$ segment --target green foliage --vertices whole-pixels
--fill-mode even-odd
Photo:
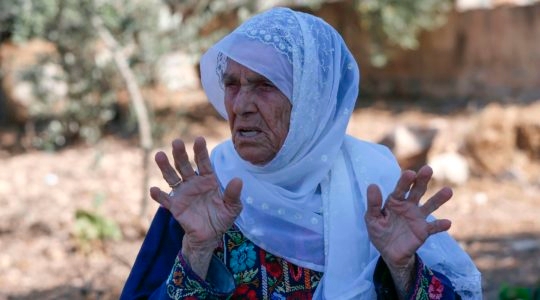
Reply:
[[[31,68],[21,72],[21,80],[33,84],[34,96],[40,101],[32,101],[29,108],[30,118],[35,122],[37,135],[33,142],[36,148],[55,148],[63,146],[68,140],[81,138],[90,143],[97,141],[102,135],[107,125],[119,118],[118,95],[125,89],[124,83],[115,66],[110,50],[106,48],[97,35],[91,19],[96,16],[102,19],[115,38],[123,47],[123,51],[138,76],[139,84],[144,85],[151,83],[153,76],[153,67],[161,54],[169,49],[163,45],[158,26],[158,12],[163,6],[159,0],[138,1],[118,0],[105,1],[81,0],[16,0],[0,2],[0,22],[7,25],[0,30],[14,42],[23,43],[35,38],[47,40],[55,45],[58,54],[43,59]],[[62,100],[50,95],[49,91],[41,88],[41,80],[51,78],[44,75],[44,69],[51,65],[58,67],[61,72],[57,72],[59,84],[67,85],[67,96]],[[124,113],[124,123],[116,127],[127,132],[134,132],[133,123],[129,119],[133,116]]]
[[[499,293],[499,299],[502,300],[540,300],[540,286],[538,286],[534,289],[521,286],[513,286],[505,284],[501,286]]]
[[[371,52],[371,60],[373,65],[378,66],[384,66],[388,60],[388,46],[397,46],[404,49],[416,49],[419,45],[418,37],[422,30],[433,30],[443,25],[446,21],[446,17],[452,8],[453,2],[450,0],[355,0],[354,3],[361,17],[362,23],[369,31],[373,42]]]
[[[255,12],[255,8],[250,6],[251,1],[243,0],[232,3],[226,0],[209,1],[115,0],[14,0],[0,2],[0,41],[8,39],[16,43],[24,43],[35,38],[49,41],[56,46],[58,56],[44,57],[36,66],[22,71],[21,79],[33,85],[34,96],[40,101],[30,101],[30,118],[34,123],[36,133],[33,143],[36,148],[53,149],[66,145],[71,140],[81,138],[90,143],[96,142],[108,127],[122,131],[123,135],[135,132],[137,125],[131,112],[119,107],[119,97],[125,89],[125,84],[114,63],[111,52],[100,39],[92,21],[94,17],[99,17],[120,46],[120,50],[127,59],[140,87],[154,85],[156,78],[157,62],[163,54],[176,50],[181,50],[192,55],[194,64],[202,51],[227,32],[227,28],[204,29],[220,16],[227,15],[237,19]],[[50,95],[50,91],[41,87],[46,64],[58,66],[62,72],[57,72],[59,84],[65,83],[68,88],[66,99]]]
[[[75,219],[74,234],[82,247],[86,249],[91,243],[96,241],[115,240],[121,239],[122,235],[120,228],[116,223],[99,212],[99,208],[105,199],[103,195],[97,195],[94,202],[94,209],[90,210],[78,209],[75,214]]]
[[[12,0],[0,2],[0,42],[7,39],[17,43],[22,43],[35,38],[47,40],[56,46],[58,56],[45,57],[35,68],[23,71],[24,80],[33,84],[34,95],[41,100],[32,102],[30,110],[32,120],[36,121],[36,137],[33,144],[37,147],[54,149],[63,146],[73,139],[81,138],[90,143],[97,141],[112,122],[118,122],[114,128],[125,134],[135,132],[136,123],[131,113],[119,109],[119,96],[125,89],[125,84],[116,68],[110,52],[99,37],[92,22],[93,17],[99,17],[120,46],[120,50],[127,58],[140,86],[144,87],[153,85],[156,81],[157,63],[162,54],[177,50],[190,54],[195,65],[202,51],[248,17],[271,6],[274,2],[256,0],[51,0]],[[444,23],[446,14],[451,8],[452,0],[353,0],[363,24],[372,34],[371,61],[375,66],[383,66],[388,62],[390,45],[413,50],[418,46],[418,36],[421,31],[435,28]],[[63,100],[49,94],[48,90],[42,87],[42,80],[56,75],[57,84],[67,84],[67,92]],[[314,8],[326,2],[325,0],[281,1],[280,5],[306,6]],[[61,70],[52,75],[47,73],[51,65]]]
[[[117,224],[113,221],[94,211],[78,210],[76,212],[75,234],[79,240],[80,239],[84,241],[105,240],[109,239],[118,240],[122,237],[121,232]]]

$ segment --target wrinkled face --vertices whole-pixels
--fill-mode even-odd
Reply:
[[[264,165],[273,159],[282,146],[288,134],[291,111],[291,104],[285,95],[269,80],[263,76],[230,59],[229,58],[223,78],[225,93],[225,104],[234,146],[236,150],[243,159],[257,165]]]

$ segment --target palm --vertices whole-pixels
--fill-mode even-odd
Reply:
[[[397,185],[395,190],[389,197],[382,210],[380,209],[382,200],[381,194],[377,187],[373,185],[368,188],[368,199],[369,207],[365,217],[369,235],[372,242],[387,263],[397,266],[404,266],[430,235],[446,230],[450,227],[450,222],[446,220],[439,220],[432,222],[427,222],[426,217],[448,200],[452,195],[451,190],[446,188],[442,189],[432,197],[423,205],[419,205],[420,198],[424,195],[432,173],[430,167],[424,167],[416,174],[411,171],[404,172]]]
[[[232,179],[222,194],[216,177],[213,171],[204,139],[200,138],[195,141],[194,149],[196,161],[199,173],[195,173],[189,161],[183,142],[177,139],[173,143],[174,169],[163,152],[156,153],[156,162],[160,169],[164,178],[171,186],[175,186],[169,195],[158,188],[151,188],[151,197],[169,210],[185,231],[184,240],[190,248],[214,250],[222,234],[228,230],[242,210],[242,206],[239,198],[242,184],[239,179]]]
[[[171,205],[169,209],[172,214],[181,225],[187,235],[191,237],[195,241],[204,241],[223,234],[233,223],[241,208],[225,204],[219,191],[219,186],[213,174],[207,174],[198,176],[182,184],[175,190],[174,195],[170,196]]]

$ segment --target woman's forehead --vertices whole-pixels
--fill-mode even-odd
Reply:
[[[227,64],[225,71],[223,75],[223,81],[234,79],[238,79],[242,76],[246,77],[247,81],[256,80],[269,80],[265,76],[231,59],[228,59]]]

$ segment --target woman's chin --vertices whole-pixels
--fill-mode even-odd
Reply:
[[[275,155],[275,153],[269,153],[268,151],[264,151],[264,149],[257,149],[257,147],[252,147],[244,145],[240,146],[234,146],[237,152],[242,159],[251,163],[252,164],[262,166],[269,162]]]

